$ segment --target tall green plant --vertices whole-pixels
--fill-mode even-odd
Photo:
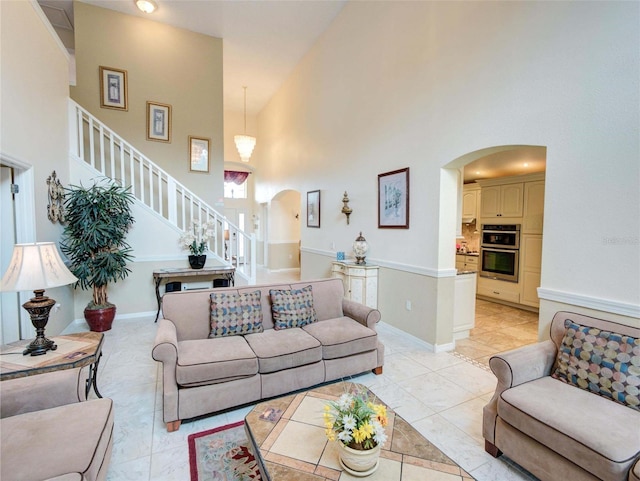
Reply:
[[[88,306],[89,310],[113,306],[108,302],[107,291],[107,283],[125,279],[131,271],[126,266],[132,259],[132,249],[125,241],[126,234],[135,221],[130,210],[135,198],[128,187],[105,182],[87,188],[80,186],[70,186],[65,194],[65,206],[67,214],[67,222],[60,245],[61,251],[71,260],[71,270],[78,279],[77,285],[84,289],[93,288],[93,299]]]

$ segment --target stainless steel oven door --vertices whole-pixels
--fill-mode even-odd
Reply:
[[[506,249],[480,248],[480,276],[493,279],[514,282],[518,283],[519,259],[519,251],[515,249]]]

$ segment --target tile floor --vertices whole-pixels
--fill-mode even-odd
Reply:
[[[478,322],[472,338],[459,344],[458,353],[428,353],[421,342],[381,322],[379,326],[379,334],[386,348],[384,373],[378,377],[369,372],[353,379],[367,386],[395,411],[439,448],[479,481],[535,479],[505,457],[494,459],[484,451],[481,427],[482,407],[488,402],[495,388],[495,377],[479,364],[495,349],[501,350],[520,335],[513,328],[513,318],[525,325],[531,321],[529,314],[512,313],[500,321],[499,311],[503,311],[502,307],[480,302],[478,306]],[[252,405],[183,424],[178,432],[167,433],[162,418],[162,411],[160,366],[150,357],[157,325],[149,318],[115,320],[113,329],[106,333],[98,381],[102,396],[113,398],[115,405],[115,427],[113,452],[107,481],[189,481],[187,437],[191,434],[244,419]],[[70,325],[65,333],[87,330],[84,323]],[[296,275],[294,271],[271,276],[272,281],[286,280],[287,276]],[[501,344],[492,346],[491,339],[495,336]],[[480,361],[467,363],[466,356]],[[493,331],[494,327],[502,324],[500,331]]]

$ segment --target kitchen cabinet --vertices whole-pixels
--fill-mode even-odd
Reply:
[[[478,285],[477,294],[489,298],[497,299],[513,303],[520,303],[520,285],[517,283],[486,278],[480,276],[478,279]]]
[[[467,220],[472,219],[476,220],[480,217],[479,213],[480,205],[480,195],[481,189],[479,185],[475,183],[472,183],[463,185],[462,210],[462,215],[463,223]]]
[[[539,301],[537,289],[540,285],[541,273],[542,235],[535,235],[527,234],[522,236],[521,241],[521,255],[520,260],[521,274],[520,278],[521,290],[521,294],[520,303],[526,305],[534,307],[539,307]]]
[[[495,185],[482,187],[481,191],[482,199],[480,210],[481,214],[482,221],[501,220],[506,217],[515,218],[521,218],[523,214],[523,200],[524,182],[499,185]]]
[[[477,276],[473,273],[468,274],[460,274],[456,276],[454,291],[453,328],[453,335],[454,339],[460,339],[468,337],[470,330],[474,328],[475,324],[476,286],[476,282]]]
[[[478,272],[478,265],[479,255],[456,254],[456,269],[460,272],[467,271],[471,271]]]
[[[545,183],[542,179],[541,181],[527,182],[524,185],[524,204],[522,230],[522,234],[542,234],[543,230],[544,197],[545,187]]]
[[[366,264],[360,265],[350,262],[334,261],[332,264],[332,277],[341,278],[344,286],[345,298],[365,305],[372,308],[377,308],[378,286],[378,276],[379,266]]]

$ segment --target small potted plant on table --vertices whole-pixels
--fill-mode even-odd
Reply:
[[[67,214],[67,221],[60,246],[62,251],[71,261],[71,270],[78,279],[77,285],[84,289],[93,289],[93,296],[84,311],[84,316],[92,331],[106,331],[110,329],[116,312],[116,306],[108,301],[107,290],[107,283],[125,279],[131,271],[126,264],[132,260],[132,249],[124,240],[134,221],[131,211],[134,198],[129,189],[105,179],[87,188],[80,186],[70,186],[65,194],[65,207]]]
[[[208,249],[208,241],[214,237],[213,225],[207,222],[192,221],[190,227],[180,237],[179,241],[183,248],[190,250],[189,261],[191,269],[202,269],[206,262],[206,255],[205,253]]]
[[[325,407],[324,419],[328,440],[339,440],[339,460],[342,467],[349,473],[358,477],[371,475],[377,469],[381,446],[387,441],[385,430],[387,423],[387,411],[384,405],[375,403],[360,394],[345,393],[336,401],[329,402]]]

